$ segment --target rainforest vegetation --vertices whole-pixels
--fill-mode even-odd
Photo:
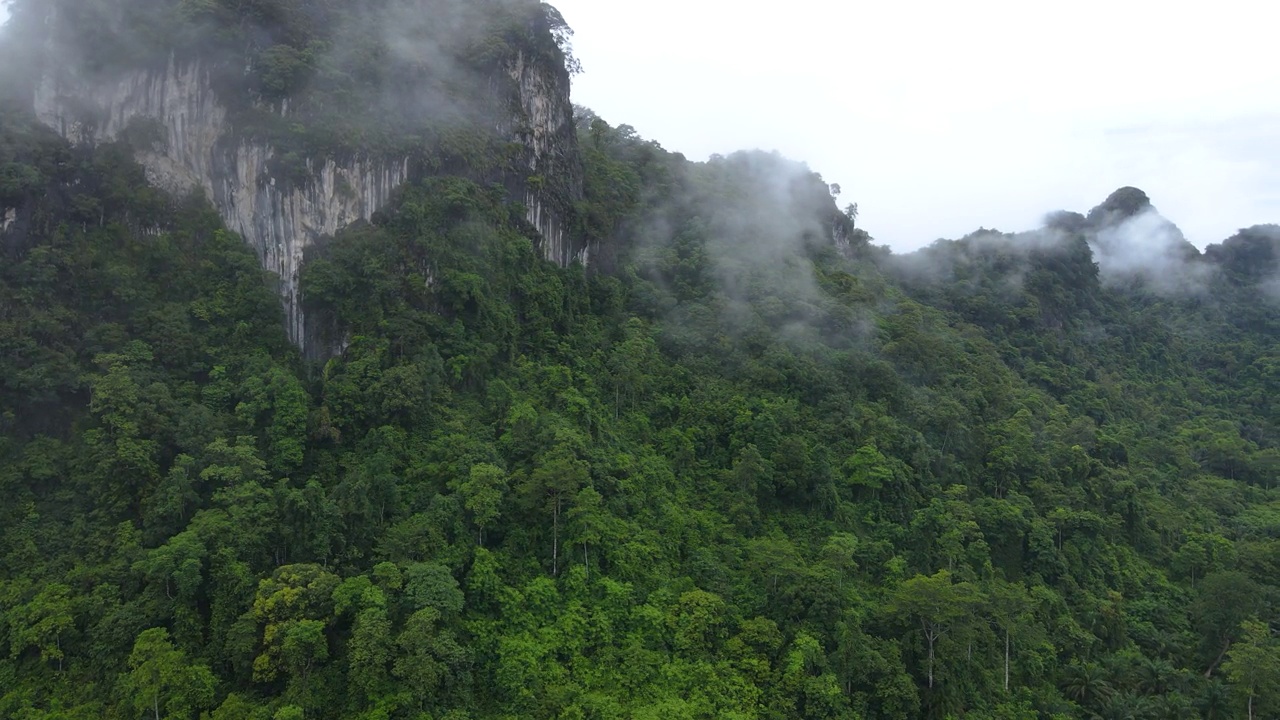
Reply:
[[[1174,246],[1175,284],[1101,262],[1127,222],[1154,212],[1140,190],[1122,189],[1087,216],[1058,212],[1036,233],[980,233],[903,256],[877,246],[808,167],[756,151],[696,163],[578,109],[585,196],[574,210],[574,233],[597,249],[595,265],[561,268],[544,260],[523,208],[502,189],[462,173],[423,173],[372,221],[344,230],[309,257],[301,277],[307,312],[327,319],[340,354],[311,363],[287,342],[272,278],[200,195],[176,199],[150,187],[126,142],[75,149],[9,99],[0,114],[0,208],[29,208],[21,232],[0,233],[0,717],[17,719],[404,720],[564,719],[1259,718],[1280,716],[1280,644],[1273,631],[1280,605],[1280,347],[1280,227],[1255,227],[1203,252]],[[228,28],[272,28],[306,59],[312,9],[351,13],[360,5],[289,0],[154,2],[189,14],[226,14]],[[296,73],[270,71],[256,79],[267,93]]]

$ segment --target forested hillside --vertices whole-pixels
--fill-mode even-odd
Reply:
[[[1052,213],[1041,230],[1010,235],[985,230],[905,256],[880,248],[808,166],[756,151],[694,163],[578,107],[583,197],[568,213],[577,242],[596,249],[587,266],[551,263],[519,197],[480,172],[501,139],[418,147],[425,159],[387,207],[309,250],[300,278],[302,301],[337,354],[308,360],[287,339],[274,277],[198,191],[180,198],[150,186],[131,140],[75,146],[38,122],[10,76],[0,119],[0,718],[24,719],[396,720],[805,718],[1154,719],[1280,717],[1280,645],[1272,632],[1280,605],[1280,429],[1272,399],[1280,390],[1280,227],[1253,227],[1199,253],[1133,188],[1123,188],[1088,214]],[[219,49],[272,34],[278,45],[320,48],[333,37],[303,33],[318,12],[394,6],[297,0],[148,0],[179,13],[185,32],[220,27]],[[287,128],[300,154],[414,144],[403,126],[344,128],[319,111]],[[494,38],[533,43],[562,61],[566,28],[545,8],[543,22]],[[292,72],[319,109],[345,87],[301,54]],[[261,98],[276,86],[259,61],[248,72]],[[300,143],[341,136],[337,147]]]

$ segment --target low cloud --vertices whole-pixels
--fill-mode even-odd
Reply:
[[[866,325],[848,312],[833,314],[833,303],[819,285],[815,263],[816,253],[835,252],[837,232],[851,232],[850,220],[838,210],[831,186],[805,164],[788,160],[777,153],[744,151],[698,163],[678,162],[670,195],[661,199],[650,212],[632,222],[627,231],[637,242],[636,269],[665,290],[665,307],[654,309],[668,316],[672,330],[682,335],[725,332],[762,339],[766,336],[787,341],[828,341],[861,337]]]
[[[1198,295],[1206,293],[1215,270],[1203,261],[1198,250],[1188,242],[1179,229],[1149,206],[1136,214],[1096,229],[1089,241],[1103,283],[1112,286],[1127,286],[1139,282],[1145,287],[1161,295]]]

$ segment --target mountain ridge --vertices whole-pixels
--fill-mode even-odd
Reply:
[[[201,54],[208,81],[235,132],[227,152],[256,143],[275,149],[241,185],[286,194],[319,182],[350,208],[384,191],[340,186],[343,163],[412,161],[380,207],[304,248],[294,289],[306,322],[304,351],[286,329],[279,278],[210,192],[168,193],[154,182],[171,128],[120,121],[116,140],[76,144],[35,117],[31,67],[0,65],[0,717],[30,720],[157,717],[190,720],[828,719],[840,720],[1274,717],[1280,710],[1280,583],[1280,307],[1273,292],[1276,228],[1258,226],[1193,255],[1141,190],[1123,187],[1089,213],[1055,213],[1035,232],[981,231],[904,256],[879,246],[818,172],[774,153],[747,151],[695,163],[583,108],[572,109],[572,144],[522,126],[513,51],[570,75],[567,29],[547,5],[429,0],[93,0],[75,5],[94,79],[140,65],[181,76]],[[528,189],[564,203],[560,251],[528,202]],[[14,21],[39,17],[46,4],[17,2]],[[530,167],[527,143],[540,142],[546,164]],[[9,34],[0,54],[30,49]],[[313,179],[332,160],[333,180]]]

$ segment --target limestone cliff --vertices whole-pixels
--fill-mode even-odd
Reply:
[[[50,72],[38,83],[33,104],[38,118],[75,143],[91,144],[116,139],[138,120],[158,121],[163,136],[150,148],[139,150],[138,157],[153,184],[177,193],[200,189],[210,198],[228,226],[254,247],[265,268],[279,275],[289,337],[298,345],[304,345],[304,319],[297,284],[304,250],[316,240],[358,220],[367,220],[409,176],[408,158],[390,161],[356,157],[339,162],[330,158],[314,163],[310,180],[302,185],[278,182],[269,171],[275,150],[266,143],[235,139],[225,109],[214,94],[208,73],[198,61],[181,64],[172,60],[164,70],[129,73],[114,83],[94,85],[78,81],[69,73]]]
[[[589,264],[589,246],[572,244],[565,221],[570,209],[557,204],[567,198],[578,199],[583,195],[581,161],[577,153],[576,132],[569,89],[569,78],[562,67],[549,67],[532,62],[521,52],[517,52],[506,69],[516,86],[518,111],[515,118],[516,125],[505,130],[525,145],[531,177],[538,180],[522,183],[529,222],[540,231],[543,241],[543,253],[546,258],[563,266],[577,262]]]
[[[47,53],[31,92],[36,117],[73,143],[90,145],[150,132],[147,143],[135,143],[138,159],[153,184],[178,194],[198,190],[207,196],[231,230],[240,234],[256,251],[265,268],[277,274],[289,337],[310,356],[324,356],[337,348],[309,347],[298,280],[306,248],[356,221],[369,220],[416,171],[410,157],[355,152],[306,160],[305,180],[279,178],[272,171],[280,152],[268,142],[237,132],[228,104],[219,95],[212,64],[197,56],[170,55],[167,63],[127,69],[104,78],[57,60],[54,53]],[[588,252],[571,241],[567,225],[574,201],[581,197],[582,185],[568,75],[563,65],[534,60],[518,49],[500,65],[503,85],[513,95],[504,102],[509,115],[496,124],[499,134],[522,145],[528,170],[503,179],[514,200],[525,203],[528,221],[540,232],[544,257],[561,265],[588,261]],[[287,99],[276,107],[281,114],[288,106]],[[476,88],[478,94],[493,88]]]

